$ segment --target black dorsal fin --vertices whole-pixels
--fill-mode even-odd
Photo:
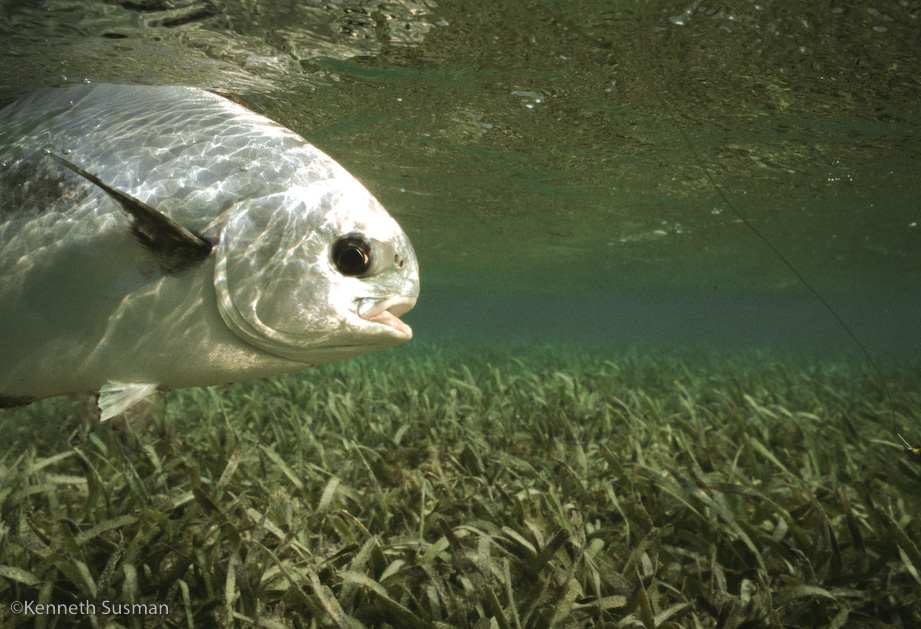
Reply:
[[[155,209],[128,194],[111,187],[92,174],[65,159],[46,150],[45,154],[51,157],[69,169],[93,183],[101,189],[132,217],[132,232],[141,244],[156,256],[162,269],[169,274],[180,272],[201,263],[213,250],[213,243],[196,233],[188,230]]]

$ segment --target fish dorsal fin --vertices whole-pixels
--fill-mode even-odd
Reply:
[[[105,421],[122,413],[150,395],[157,391],[157,385],[152,383],[129,383],[110,380],[101,387],[97,404],[101,413],[100,420]]]
[[[179,272],[201,263],[212,251],[213,243],[196,233],[185,228],[145,203],[126,193],[111,187],[92,174],[65,159],[46,150],[44,153],[99,187],[127,213],[133,218],[132,232],[141,244],[156,256],[164,272],[170,274]]]

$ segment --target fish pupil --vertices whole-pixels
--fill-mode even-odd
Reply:
[[[332,249],[332,260],[336,268],[342,275],[351,277],[363,275],[371,267],[371,245],[364,237],[357,235],[350,235],[337,241]]]

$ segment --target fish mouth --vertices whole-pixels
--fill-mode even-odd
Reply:
[[[398,318],[413,308],[417,301],[416,297],[401,296],[389,298],[365,298],[360,300],[357,310],[358,316],[367,321],[388,327],[392,333],[403,340],[408,340],[412,338],[412,328]]]

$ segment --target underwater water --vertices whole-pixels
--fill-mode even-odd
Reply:
[[[166,413],[138,426],[81,423],[64,397],[0,412],[0,503],[0,626],[103,626],[94,615],[16,616],[10,605],[25,600],[72,604],[103,599],[170,605],[170,612],[119,616],[127,626],[441,626],[708,626],[918,626],[921,620],[919,452],[902,451],[896,433],[921,443],[921,72],[921,5],[912,0],[628,0],[618,1],[374,0],[0,0],[0,103],[39,87],[84,82],[185,84],[227,93],[308,138],[369,188],[409,234],[419,260],[422,289],[417,306],[402,318],[416,331],[409,345],[269,380],[168,392]],[[879,365],[888,393],[858,346],[822,302],[823,298]]]
[[[752,345],[852,351],[855,345],[823,306],[727,204],[727,200],[822,295],[866,346],[878,355],[913,356],[921,350],[921,85],[915,62],[921,50],[921,18],[911,2],[674,2],[340,2],[336,1],[6,2],[0,4],[0,32],[3,38],[0,99],[11,98],[36,87],[83,81],[182,83],[231,93],[311,140],[357,176],[384,204],[410,235],[421,263],[423,294],[408,320],[420,338],[573,340],[590,344],[735,347]]]

